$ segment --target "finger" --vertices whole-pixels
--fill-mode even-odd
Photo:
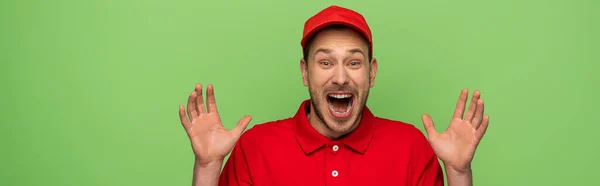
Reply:
[[[436,128],[435,130],[434,124],[430,116],[426,114],[423,114],[422,117],[423,124],[427,134],[428,138],[432,139],[431,138],[437,135]]]
[[[453,117],[454,118],[463,118],[464,110],[466,102],[466,100],[468,96],[468,90],[466,89],[464,89],[462,90],[457,103]]]
[[[214,89],[212,85],[210,83],[207,88],[207,99],[208,111],[209,113],[214,112],[216,113],[217,111],[216,102],[214,94]]]
[[[251,116],[244,116],[232,130],[236,135],[241,136],[244,130],[245,131],[251,120],[252,119]]]
[[[195,102],[197,94],[194,90],[190,95],[188,99],[187,110],[188,110],[188,114],[190,118],[191,122],[192,121],[196,119],[198,115],[196,107],[196,103]]]
[[[191,125],[190,121],[187,117],[185,112],[185,108],[182,104],[179,108],[179,114],[182,126],[187,130]]]
[[[474,114],[479,106],[477,104],[480,97],[480,93],[479,91],[475,91],[473,94],[469,107],[464,120],[469,121],[473,120]]]
[[[477,102],[477,109],[474,115],[474,117],[471,121],[472,126],[476,129],[478,129],[481,123],[482,123],[482,119],[484,111],[484,103],[482,99],[479,99]]]
[[[489,121],[489,116],[485,116],[483,119],[482,123],[480,128],[477,129],[476,134],[477,138],[480,140],[482,139],[485,134],[488,127]]]
[[[206,108],[204,104],[202,88],[202,86],[201,84],[197,84],[195,90],[197,95],[196,98],[196,107],[198,111],[198,115],[206,114]]]

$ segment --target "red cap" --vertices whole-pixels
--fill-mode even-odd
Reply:
[[[360,33],[367,39],[369,46],[369,57],[371,58],[373,53],[372,48],[372,38],[371,31],[364,17],[359,13],[349,9],[337,6],[329,6],[307,20],[304,26],[303,36],[301,42],[303,53],[306,47],[307,41],[310,37],[321,29],[327,26],[341,24],[350,27],[354,29]]]

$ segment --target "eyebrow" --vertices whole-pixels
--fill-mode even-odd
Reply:
[[[331,49],[323,48],[319,48],[315,51],[315,55],[320,52],[322,52],[328,54],[332,52],[332,50]],[[351,49],[346,52],[348,52],[353,54],[356,53],[362,53],[360,54],[365,55],[363,51],[362,50],[358,48],[353,48],[355,49]]]
[[[328,54],[332,52],[332,50],[330,49],[322,48],[318,48],[315,52],[314,54],[316,55],[317,54],[320,52],[322,52]]]
[[[356,53],[360,53],[364,56],[365,55],[363,51],[362,50],[358,48],[355,48],[347,51],[353,54]]]

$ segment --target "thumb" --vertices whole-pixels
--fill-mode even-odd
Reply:
[[[233,129],[233,132],[239,136],[245,131],[251,120],[252,119],[251,116],[246,115],[246,116],[243,117]]]
[[[434,124],[430,116],[426,114],[423,114],[422,117],[423,124],[427,134],[428,138],[430,139],[435,136],[437,135],[437,133],[435,129]]]

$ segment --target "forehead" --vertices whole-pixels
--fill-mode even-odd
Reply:
[[[314,37],[312,42],[311,42],[309,47],[311,51],[314,51],[321,47],[335,47],[339,46],[360,47],[365,53],[368,48],[368,44],[365,38],[361,34],[354,30],[349,28],[336,28],[332,29],[325,29],[317,33]]]

